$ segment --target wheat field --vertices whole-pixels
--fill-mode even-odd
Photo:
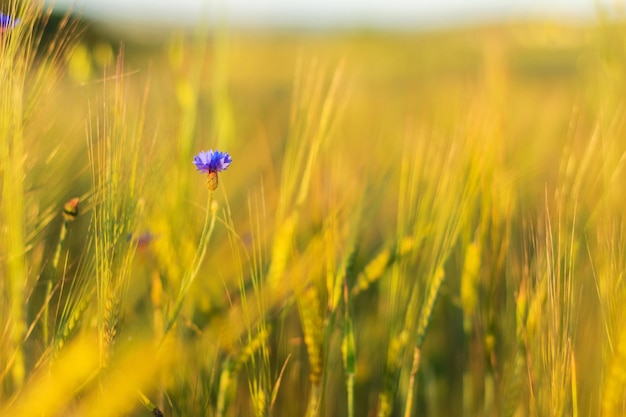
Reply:
[[[625,215],[626,153],[626,28],[620,20],[601,16],[585,25],[554,21],[517,22],[424,31],[270,31],[234,29],[219,23],[193,30],[174,30],[141,41],[123,40],[68,19],[43,33],[51,12],[37,2],[9,2],[2,13],[17,17],[0,34],[0,415],[14,417],[49,416],[620,416],[626,413]],[[228,153],[233,163],[199,170],[193,157],[209,149]]]

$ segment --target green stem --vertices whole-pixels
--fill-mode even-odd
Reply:
[[[144,394],[139,390],[137,390],[136,393],[140,401],[148,411],[152,413],[152,415],[157,416],[163,416],[163,414],[161,410]]]
[[[49,340],[49,305],[53,286],[53,282],[57,272],[60,255],[64,240],[67,234],[68,221],[64,220],[60,232],[59,237],[52,263],[52,271],[46,285],[46,291],[44,301],[43,326],[44,344],[47,345]]]
[[[163,336],[166,336],[173,326],[180,312],[185,297],[196,277],[206,254],[208,242],[215,226],[216,216],[212,209],[213,192],[209,191],[208,203],[206,211],[205,221],[198,248],[197,249],[190,269],[185,274],[181,283],[181,287],[172,313],[169,319]]]
[[[348,413],[347,417],[354,417],[354,374],[349,374],[346,381],[347,389],[347,400],[348,402],[347,407]]]

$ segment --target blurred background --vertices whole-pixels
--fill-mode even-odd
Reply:
[[[355,329],[354,415],[398,416],[402,407],[416,415],[564,415],[625,415],[626,343],[616,338],[626,333],[626,314],[623,319],[626,223],[623,219],[625,170],[626,49],[619,1],[381,0],[251,1],[55,0],[49,26],[50,39],[63,53],[48,56],[49,66],[37,64],[38,100],[28,114],[27,159],[25,190],[31,206],[50,214],[41,227],[39,210],[27,211],[33,230],[32,271],[44,270],[54,253],[63,219],[55,214],[63,201],[80,196],[82,215],[71,225],[58,274],[74,278],[78,287],[57,297],[74,301],[85,330],[93,323],[92,299],[97,263],[85,243],[94,235],[91,209],[107,209],[120,253],[130,257],[115,259],[111,276],[133,277],[98,300],[103,310],[109,299],[124,299],[124,304],[110,313],[124,318],[121,341],[146,333],[162,341],[161,303],[151,290],[163,288],[165,311],[172,311],[186,269],[193,264],[206,200],[205,183],[190,162],[197,151],[214,147],[232,153],[234,164],[220,179],[218,225],[199,276],[181,309],[177,345],[189,355],[178,355],[149,394],[168,415],[253,415],[253,404],[248,381],[260,381],[258,393],[273,392],[282,377],[275,406],[276,415],[303,415],[309,405],[292,400],[324,394],[323,416],[344,416],[351,401],[341,368],[345,350],[338,322]],[[248,313],[248,296],[257,297],[254,279],[282,277],[281,286],[257,314],[261,325],[236,317]],[[121,179],[110,196],[98,188],[108,192],[107,166],[94,159],[94,143],[108,143],[115,150]],[[344,311],[324,276],[345,277]],[[130,248],[129,237],[144,232],[157,237],[146,247]],[[410,383],[416,372],[412,347],[422,350],[417,389]],[[273,354],[242,369],[257,348]],[[546,293],[562,284],[568,290],[556,304]],[[224,370],[238,374],[239,387],[231,390]],[[218,405],[226,395],[238,399],[227,412]],[[33,359],[48,345],[32,340]],[[73,334],[60,325],[55,329],[65,342]],[[300,275],[316,279],[304,292]],[[118,227],[120,212],[130,212],[125,227]],[[305,273],[312,265],[328,267],[326,272]],[[61,306],[39,287],[40,299]],[[320,323],[331,323],[319,336]]]
[[[246,0],[217,1],[201,0],[181,0],[177,1],[163,0],[57,0],[52,3],[60,10],[71,8],[86,18],[111,24],[116,23],[121,25],[147,23],[157,23],[169,25],[192,25],[209,18],[221,18],[235,26],[309,28],[368,27],[386,29],[415,29],[476,23],[498,20],[554,17],[571,20],[587,20],[593,17],[599,9],[615,6],[615,2],[604,0],[555,0],[547,2],[540,0],[513,1],[485,0],[464,1],[460,0],[422,1],[400,0],[350,0],[338,1],[328,0],[306,1],[271,0],[258,1]]]

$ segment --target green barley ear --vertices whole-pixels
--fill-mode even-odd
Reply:
[[[416,338],[416,347],[421,348],[427,328],[430,322],[435,302],[439,294],[440,288],[445,276],[443,267],[436,268],[436,270],[429,284],[429,290],[422,306],[420,313],[420,318],[417,329]]]
[[[468,338],[471,331],[472,321],[472,317],[476,309],[478,302],[478,280],[481,263],[481,248],[479,242],[473,242],[467,247],[466,251],[461,279],[461,304],[463,312],[463,326]]]
[[[117,291],[112,291],[107,298],[105,305],[104,322],[103,332],[102,361],[103,366],[106,367],[110,361],[111,354],[115,345],[121,311],[121,301]]]
[[[63,312],[61,322],[56,335],[55,350],[57,352],[61,350],[76,331],[79,324],[83,318],[87,309],[93,301],[93,291],[89,292],[85,291],[76,292],[76,303],[70,306],[66,304],[65,309],[67,310]]]
[[[307,350],[310,370],[309,371],[309,378],[312,385],[308,408],[307,415],[312,417],[317,415],[319,408],[319,393],[323,370],[322,344],[324,324],[320,308],[321,308],[320,297],[317,287],[313,284],[306,289],[303,294],[298,296],[298,309],[304,335],[304,340]]]
[[[321,350],[323,322],[320,311],[320,303],[319,292],[315,285],[311,285],[299,298],[298,303],[303,333],[309,359],[310,371],[310,381],[314,384],[318,384],[321,379],[323,364],[322,354]]]
[[[353,289],[353,295],[357,295],[361,292],[366,290],[385,273],[392,263],[392,249],[386,248],[379,253],[369,262],[358,276],[356,285]]]
[[[378,400],[378,406],[377,417],[390,417],[393,410],[394,399],[397,391],[398,383],[398,377],[401,371],[406,350],[409,344],[410,339],[408,331],[405,329],[391,339],[387,351],[387,356],[383,378],[383,384],[382,391],[379,395]]]
[[[100,340],[102,367],[108,366],[111,350],[117,337],[119,320],[122,310],[122,305],[132,273],[132,263],[135,253],[136,246],[129,244],[128,235],[134,230],[141,208],[141,197],[147,173],[144,148],[145,98],[147,91],[142,91],[139,101],[134,100],[124,70],[123,50],[118,56],[114,80],[111,86],[106,79],[104,88],[106,95],[102,102],[101,112],[87,122],[88,150],[94,194],[92,217],[92,239],[94,247],[96,295],[97,303],[97,324]]]
[[[237,354],[233,359],[234,367],[233,369],[236,371],[240,370],[245,364],[249,362],[252,357],[261,349],[266,345],[268,340],[271,329],[265,328],[253,337]]]
[[[410,236],[405,236],[397,241],[394,246],[384,249],[377,254],[364,268],[362,272],[358,275],[356,284],[352,291],[353,295],[357,295],[366,290],[374,283],[381,278],[386,271],[392,266],[394,262],[406,255],[410,254],[416,246],[416,240]]]

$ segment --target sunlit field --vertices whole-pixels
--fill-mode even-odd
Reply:
[[[14,417],[51,416],[626,416],[626,116],[626,28],[602,17],[584,26],[542,21],[421,32],[240,30],[219,24],[196,30],[167,32],[137,41],[67,20],[42,37],[49,12],[29,2],[1,10],[20,19],[0,33],[0,415]],[[233,161],[225,170],[198,171],[193,157],[210,149],[228,153]]]

